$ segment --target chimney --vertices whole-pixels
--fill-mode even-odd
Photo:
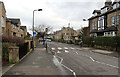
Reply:
[[[107,7],[112,5],[112,1],[110,0],[106,0],[105,5]]]

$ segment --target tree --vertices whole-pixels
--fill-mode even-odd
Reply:
[[[44,25],[40,25],[35,27],[34,28],[35,32],[37,32],[36,38],[37,37],[38,38],[42,38],[44,41],[45,36],[51,31],[52,31],[52,27],[50,26]]]

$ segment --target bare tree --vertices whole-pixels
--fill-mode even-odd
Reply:
[[[52,31],[52,27],[50,26],[44,25],[41,25],[34,27],[34,29],[37,33],[36,37],[38,38],[42,38],[44,41],[45,36],[51,31]]]

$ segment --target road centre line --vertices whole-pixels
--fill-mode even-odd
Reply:
[[[57,57],[61,59],[60,64],[71,72],[73,73],[74,77],[76,77],[76,73],[71,69],[63,64],[62,65],[63,59],[63,58],[58,56]]]
[[[87,55],[83,55],[81,56],[85,56],[91,59],[92,61],[97,63],[106,65],[111,67],[118,68],[119,68],[119,67],[109,64],[101,62],[98,61]]]

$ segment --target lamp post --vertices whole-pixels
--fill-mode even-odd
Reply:
[[[34,10],[33,13],[33,51],[34,49],[34,12],[37,11],[42,11],[42,9],[37,9],[39,10]]]
[[[116,52],[118,52],[118,31],[119,19],[118,21],[119,17],[119,16],[117,12],[119,7],[118,3],[119,4],[118,0],[117,2],[116,0]]]

